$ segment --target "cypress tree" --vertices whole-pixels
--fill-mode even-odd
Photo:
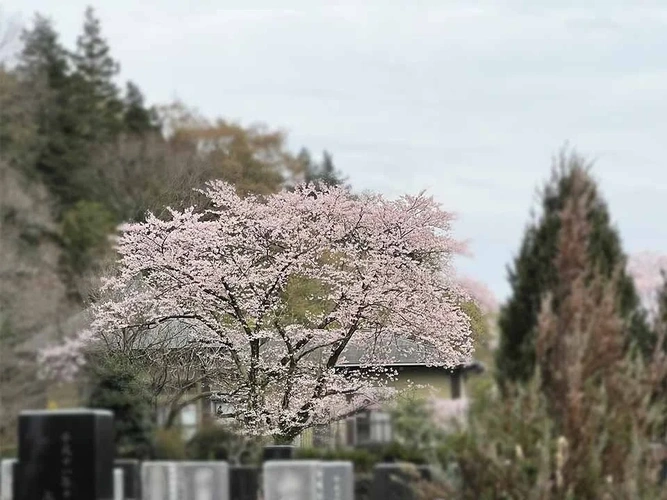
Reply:
[[[542,215],[527,226],[519,252],[508,272],[512,293],[506,304],[501,308],[499,320],[500,340],[496,355],[497,377],[501,388],[508,382],[525,382],[532,378],[535,371],[536,360],[535,345],[537,322],[543,298],[547,292],[554,289],[558,280],[555,263],[561,222],[559,215],[572,190],[573,181],[581,173],[590,189],[591,199],[587,215],[591,227],[588,248],[590,263],[608,280],[619,266],[623,269],[619,277],[617,293],[618,306],[621,316],[627,323],[625,345],[648,353],[651,349],[653,334],[647,323],[646,313],[642,308],[632,279],[625,271],[626,256],[623,252],[618,231],[611,223],[608,209],[590,173],[590,165],[580,155],[563,150],[554,162],[551,179],[545,186],[541,194]]]

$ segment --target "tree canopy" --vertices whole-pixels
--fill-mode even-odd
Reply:
[[[106,346],[113,332],[124,333],[117,338],[150,336],[150,327],[179,321],[188,333],[187,344],[211,367],[209,384],[218,392],[217,397],[231,405],[230,414],[248,431],[272,435],[290,440],[306,428],[329,421],[391,393],[376,376],[395,355],[397,346],[433,365],[453,367],[468,360],[472,349],[469,318],[458,304],[459,289],[451,277],[450,256],[460,251],[462,246],[449,236],[452,215],[424,195],[389,201],[378,195],[354,197],[344,188],[304,185],[266,197],[240,197],[232,185],[216,180],[203,191],[211,204],[205,212],[172,210],[169,221],[150,216],[143,222],[125,226],[118,242],[121,264],[119,272],[105,284],[113,298],[94,305],[95,317],[91,329],[43,359],[55,369],[72,370],[81,356],[77,350],[103,338]],[[285,290],[294,277],[319,283],[308,300],[317,306],[298,319],[290,312]],[[362,362],[372,370],[345,375],[337,369],[348,347],[363,350]],[[214,368],[230,367],[225,376],[215,378]]]
[[[534,375],[536,366],[535,351],[535,337],[538,315],[545,293],[554,287],[558,280],[555,265],[561,222],[559,214],[571,192],[574,179],[581,175],[591,190],[591,200],[587,214],[591,227],[587,248],[594,267],[599,268],[600,273],[608,278],[620,267],[617,296],[622,317],[628,322],[628,332],[625,336],[626,344],[631,343],[645,352],[649,352],[652,344],[652,334],[649,327],[632,279],[625,270],[626,256],[622,249],[620,237],[616,228],[612,225],[608,209],[590,173],[590,165],[579,155],[563,151],[555,160],[550,181],[545,186],[541,193],[542,213],[528,225],[517,256],[508,271],[512,295],[501,310],[499,320],[500,342],[496,358],[498,378],[501,384],[507,381],[526,381]]]

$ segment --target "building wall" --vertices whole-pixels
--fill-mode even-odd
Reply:
[[[427,397],[432,396],[444,399],[448,399],[452,398],[452,376],[444,371],[437,371],[433,369],[415,368],[406,368],[399,373],[396,381],[390,385],[399,390],[406,390],[412,388],[412,394],[419,397]]]
[[[398,374],[396,378],[390,385],[409,397],[429,399],[433,397],[447,400],[455,398],[465,398],[465,383],[466,377],[461,373],[451,373],[441,369],[424,367],[405,367]],[[303,447],[321,446],[330,447],[341,447],[351,446],[350,437],[358,436],[360,432],[356,427],[358,424],[356,415],[347,419],[333,423],[320,429],[308,429],[295,441],[295,445]],[[392,432],[389,414],[377,408],[370,417],[371,435],[377,437],[381,435],[381,440],[391,439]],[[458,386],[458,390],[453,390],[453,386]]]

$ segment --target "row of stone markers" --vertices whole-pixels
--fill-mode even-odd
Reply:
[[[292,459],[292,447],[266,447],[263,468],[248,466],[233,466],[221,461],[156,461],[114,460],[113,414],[109,411],[81,409],[77,410],[29,411],[20,413],[18,459],[3,459],[0,469],[0,500],[257,500],[260,495],[260,482],[263,500],[354,500],[354,477],[352,463]],[[371,495],[371,500],[409,499],[413,497],[409,489],[392,480],[392,476],[402,476],[397,464],[376,465]]]

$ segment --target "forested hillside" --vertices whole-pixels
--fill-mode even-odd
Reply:
[[[210,119],[181,102],[148,105],[138,83],[119,81],[120,63],[114,58],[95,12],[89,8],[84,14],[83,25],[75,47],[63,46],[51,20],[38,14],[21,35],[16,63],[0,65],[0,357],[0,441],[13,440],[15,405],[41,407],[48,401],[43,387],[36,380],[35,350],[65,334],[65,322],[90,302],[98,278],[113,262],[112,237],[120,222],[141,220],[149,209],[159,214],[167,205],[176,207],[197,202],[195,189],[209,179],[220,178],[235,183],[240,194],[269,194],[302,180],[341,184],[345,181],[333,165],[332,156],[325,152],[321,162],[315,160],[306,148],[297,154],[287,149],[285,132],[263,125],[246,126],[220,118]]]

